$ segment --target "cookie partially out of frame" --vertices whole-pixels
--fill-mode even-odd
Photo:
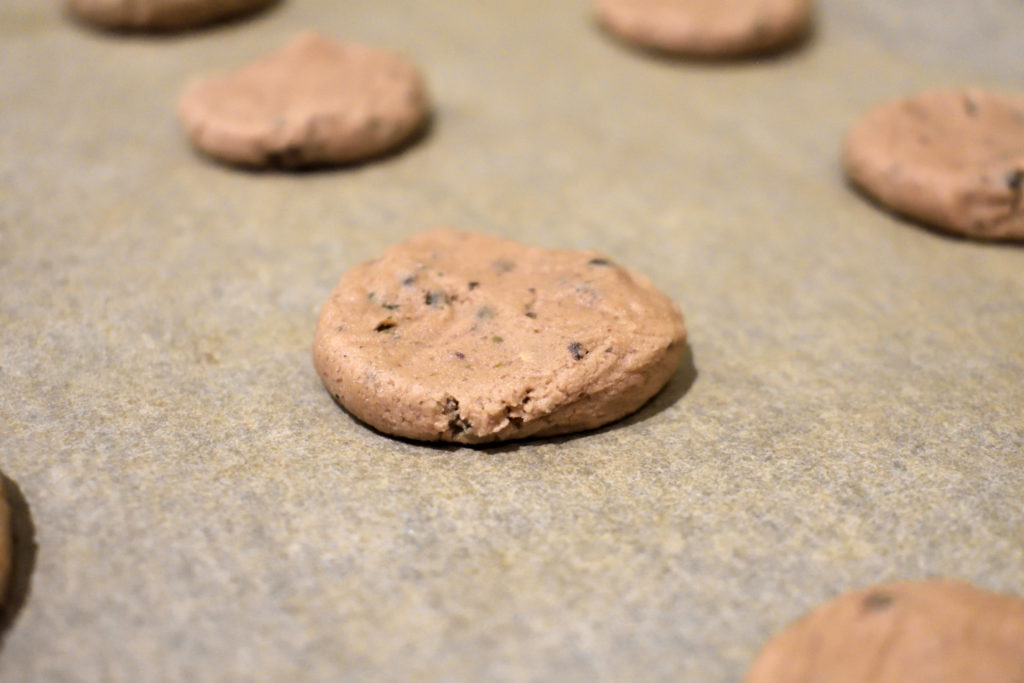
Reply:
[[[276,2],[276,0],[67,0],[67,6],[70,12],[81,19],[110,29],[156,31],[185,29],[250,13]]]
[[[596,428],[637,410],[664,386],[675,371],[685,347],[684,323],[678,307],[646,278],[622,268],[596,252],[537,248],[490,236],[442,228],[422,233],[345,272],[322,309],[314,344],[314,363],[329,392],[354,416],[385,433],[418,440],[474,443],[567,433]]]
[[[606,29],[624,40],[643,47],[676,54],[703,57],[726,57],[774,51],[796,42],[808,33],[812,20],[813,9],[811,0],[595,0],[597,17]]]
[[[335,41],[311,32],[302,34],[280,50],[233,72],[197,80],[183,92],[177,112],[189,138],[198,150],[223,161],[246,166],[295,168],[352,162],[379,155],[403,144],[425,125],[428,114],[428,99],[423,77],[414,65],[396,53],[367,46]]]
[[[935,90],[883,103],[862,117],[850,130],[845,141],[843,161],[849,179],[871,197],[896,212],[940,229],[980,239],[1005,239],[1024,240],[1024,98],[973,89]]]
[[[0,478],[0,604],[3,603],[6,595],[12,562],[12,536],[11,513],[2,484],[2,478]]]
[[[990,683],[1022,683],[1024,679],[1024,599],[988,592],[954,579],[884,584],[844,594],[807,615],[765,644],[743,683],[960,683],[971,681]]]

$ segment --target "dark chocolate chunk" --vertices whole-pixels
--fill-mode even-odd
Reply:
[[[892,596],[882,593],[873,592],[865,597],[863,603],[865,610],[870,611],[875,611],[884,609],[891,605],[894,599]]]
[[[573,358],[578,361],[585,357],[589,352],[577,341],[573,341],[568,344],[568,349]]]
[[[967,115],[972,117],[976,116],[978,111],[978,107],[976,101],[969,95],[964,95],[964,105],[965,111]]]
[[[449,302],[449,298],[447,294],[440,290],[432,290],[426,294],[425,299],[426,304],[436,308],[440,308]]]
[[[1024,169],[1016,169],[1006,175],[1006,182],[1009,189],[1015,192],[1020,192],[1024,183]]]
[[[595,258],[588,261],[588,265],[603,266],[611,266],[612,262],[607,259],[603,258]]]
[[[379,323],[375,328],[375,332],[381,332],[389,330],[396,327],[397,323],[391,319],[387,319]]]

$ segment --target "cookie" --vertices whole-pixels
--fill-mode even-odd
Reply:
[[[275,2],[277,0],[67,0],[67,7],[74,16],[91,23],[108,28],[124,30],[181,30],[231,18],[259,10]]]
[[[415,66],[397,54],[367,46],[334,41],[313,33],[302,34],[277,52],[233,72],[196,81],[185,90],[179,102],[178,115],[194,147],[215,158],[238,165],[292,168],[345,163],[369,158],[394,149],[411,138],[426,122],[429,106],[424,80]]]
[[[614,35],[639,46],[677,54],[704,57],[725,57],[768,52],[788,46],[806,35],[812,23],[812,0],[596,0],[596,14],[601,24]]]
[[[0,604],[3,604],[6,595],[12,562],[12,537],[11,512],[5,496],[2,477],[0,477]]]
[[[971,89],[936,90],[884,103],[863,116],[850,130],[844,143],[843,162],[848,179],[866,194],[897,213],[950,232],[981,239],[1024,239],[1024,98]]]
[[[807,683],[826,681],[833,683],[961,683],[969,680],[990,683],[1024,683],[1024,599],[990,593],[953,579],[885,584],[845,594],[808,614],[766,644],[744,679],[744,683]]]
[[[505,239],[443,228],[421,233],[345,273],[322,308],[313,348],[314,364],[329,392],[354,416],[385,433],[418,440],[474,443],[567,433],[596,428],[637,410],[671,378],[685,348],[685,331],[680,309],[645,277],[621,268],[596,252],[528,247]]]

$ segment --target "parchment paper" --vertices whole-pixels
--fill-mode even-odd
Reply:
[[[844,590],[883,580],[955,575],[989,589],[1024,594],[1024,248],[952,239],[885,214],[846,187],[837,164],[841,136],[858,115],[881,100],[930,87],[972,83],[1021,94],[1024,12],[1019,2],[823,1],[812,41],[778,58],[720,63],[659,58],[623,47],[597,29],[586,1],[502,0],[288,0],[256,18],[183,35],[143,37],[96,32],[67,20],[56,1],[4,0],[0,7],[0,467],[24,496],[36,547],[21,606],[3,636],[0,677],[3,681],[292,680],[738,680],[765,639],[813,606]],[[343,270],[413,233],[442,223],[552,247],[596,248],[650,277],[681,305],[688,322],[692,363],[640,414],[592,434],[481,449],[436,447],[391,439],[356,422],[335,405],[312,369],[310,349],[318,308]],[[425,69],[435,104],[434,127],[418,146],[373,164],[305,174],[241,172],[192,153],[174,119],[175,100],[190,76],[244,64],[308,29],[403,51]]]

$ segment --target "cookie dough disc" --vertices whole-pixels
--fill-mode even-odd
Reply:
[[[11,516],[2,485],[0,485],[0,605],[5,601],[12,559]]]
[[[774,50],[796,41],[807,33],[812,21],[812,0],[596,0],[597,15],[602,24],[613,33],[628,41],[644,47],[680,54],[711,57],[740,55]]]
[[[942,229],[981,239],[1024,239],[1024,98],[968,89],[964,90],[935,90],[885,103],[869,112],[852,127],[846,139],[843,158],[847,177],[867,194],[897,212]]]
[[[843,595],[807,615],[765,644],[743,683],[815,683],[823,680],[832,683],[962,683],[969,680],[990,683],[1021,683],[1024,679],[1024,599],[990,593],[953,579],[885,584]]]
[[[179,101],[179,116],[192,143],[203,152],[227,162],[244,165],[292,168],[350,162],[381,154],[404,143],[424,124],[429,109],[424,81],[416,67],[397,54],[363,45],[340,43],[312,33],[304,33],[277,52],[229,74],[201,79],[187,88]]]
[[[67,0],[67,6],[74,15],[88,22],[114,29],[139,30],[179,30],[206,24],[255,11],[271,4],[277,0]]]
[[[345,273],[322,309],[314,345],[314,364],[331,394],[355,416],[383,432],[413,439],[475,443],[588,430],[615,420],[637,410],[670,379],[684,350],[685,330],[679,308],[643,276],[626,271],[595,252],[533,248],[499,238],[441,228],[422,233]]]

